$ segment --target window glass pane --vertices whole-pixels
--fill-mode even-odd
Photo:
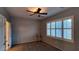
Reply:
[[[50,36],[50,29],[47,29],[47,36]]]
[[[71,28],[72,26],[71,22],[72,24],[72,20],[70,19],[66,19],[68,20],[64,20],[63,23],[64,28]]]
[[[47,28],[50,28],[50,23],[51,22],[47,23]]]
[[[56,28],[62,28],[62,21],[57,21],[56,24]]]
[[[55,37],[55,29],[51,29],[51,36],[54,37]]]
[[[72,33],[71,29],[64,29],[64,34],[63,35],[65,39],[73,39],[71,38],[72,36],[72,35],[71,31]]]
[[[56,29],[56,37],[62,37],[62,29]]]
[[[55,28],[55,22],[51,22],[51,28]]]

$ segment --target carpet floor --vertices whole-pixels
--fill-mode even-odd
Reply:
[[[24,43],[15,45],[14,47],[9,49],[8,51],[62,51],[58,49],[43,42],[32,42],[30,43]]]

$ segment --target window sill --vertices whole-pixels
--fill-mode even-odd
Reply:
[[[75,41],[73,39],[71,40],[61,38],[57,37],[45,36],[52,39],[53,38],[55,40],[61,40],[67,42],[73,43]]]

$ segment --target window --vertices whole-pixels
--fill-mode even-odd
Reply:
[[[56,22],[51,22],[51,36],[54,37],[62,37],[62,21],[54,21]]]
[[[47,36],[50,36],[50,24],[52,23],[48,22],[47,25]]]
[[[55,22],[51,22],[51,36],[55,37]]]
[[[62,35],[62,21],[56,21],[56,37],[60,37],[61,39]]]
[[[47,36],[55,37],[56,38],[60,38],[64,40],[68,40],[66,41],[71,40],[72,40],[72,18],[70,16],[69,18],[59,19],[61,20],[52,21],[47,23]]]
[[[65,19],[63,22],[63,37],[64,39],[68,39],[69,40],[70,39],[71,41],[72,37],[72,20],[70,19]]]

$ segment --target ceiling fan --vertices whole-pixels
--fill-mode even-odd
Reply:
[[[32,12],[34,11],[27,10],[25,11],[33,13],[29,15],[32,16],[36,14],[37,14],[38,18],[39,17],[42,15],[47,15],[47,13],[41,13],[42,8],[41,10],[41,8],[37,8],[36,11]]]

